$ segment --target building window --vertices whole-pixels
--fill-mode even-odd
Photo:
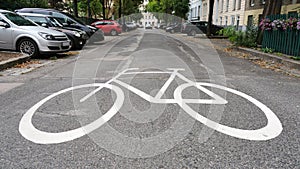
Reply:
[[[221,10],[220,8],[220,13],[222,13],[224,8],[224,0],[221,0],[220,2]]]
[[[226,4],[226,12],[228,12],[229,6],[229,0],[225,0],[227,1]]]
[[[237,15],[236,26],[237,30],[239,30],[240,17],[241,16]]]
[[[248,17],[247,26],[253,26],[253,15],[249,15]]]
[[[220,17],[220,25],[222,25],[222,17]]]
[[[241,8],[241,0],[238,0],[237,9],[240,10]]]
[[[292,18],[290,17],[297,18],[298,16],[298,15],[297,11],[291,11],[289,12],[288,13],[288,18]]]
[[[233,0],[233,11],[236,10],[236,0]]]
[[[205,4],[207,3],[203,4],[203,13],[205,17],[207,14],[207,4]]]
[[[198,17],[200,17],[200,4],[198,7]]]
[[[251,3],[249,4],[251,7],[254,6],[255,2],[255,0],[250,0],[249,2]]]
[[[235,25],[235,16],[233,14],[231,17],[231,24],[232,26]]]
[[[227,26],[228,22],[228,16],[225,16],[225,26]]]

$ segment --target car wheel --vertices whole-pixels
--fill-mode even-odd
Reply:
[[[190,33],[191,36],[196,36],[196,31],[194,30],[193,29]]]
[[[75,43],[74,39],[69,37],[70,41],[71,49],[76,49],[77,48]]]
[[[175,33],[174,28],[173,30],[172,28],[171,33]]]
[[[111,30],[110,34],[113,36],[117,36],[118,35],[117,31],[113,29],[114,30]]]
[[[37,45],[33,40],[29,39],[22,39],[18,44],[18,50],[22,53],[28,54],[31,57],[35,57],[39,54],[39,50]]]

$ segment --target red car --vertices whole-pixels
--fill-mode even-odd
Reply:
[[[100,29],[104,32],[104,34],[115,36],[121,33],[122,33],[122,29],[120,24],[118,22],[111,20],[100,20],[102,21],[98,21],[91,24],[91,25]]]

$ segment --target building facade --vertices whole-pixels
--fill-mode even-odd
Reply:
[[[141,12],[143,16],[143,18],[141,19],[139,24],[143,25],[144,27],[149,24],[149,25],[154,26],[158,26],[158,20],[153,14],[149,12],[145,12],[146,5],[149,3],[149,0],[144,0],[143,3],[144,4],[141,4],[139,9]]]
[[[259,22],[262,18],[262,15],[265,3],[265,0],[246,0],[244,24],[250,26],[252,25],[257,26]],[[281,9],[281,13],[283,14],[300,13],[300,0],[283,0],[282,8]]]
[[[246,26],[243,21],[244,20],[245,8],[245,0],[215,0],[214,6],[213,17],[213,24],[217,25],[226,26],[234,26],[238,29],[241,30],[245,30]],[[209,5],[209,0],[203,0],[202,3],[200,11],[201,11],[200,16],[200,20],[203,21],[208,21]]]
[[[191,21],[200,21],[200,19],[203,13],[202,12],[203,7],[202,6],[202,0],[190,0],[189,5],[190,5],[189,8],[188,20]]]

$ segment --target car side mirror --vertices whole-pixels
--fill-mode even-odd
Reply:
[[[9,24],[8,24],[4,22],[0,21],[0,27],[9,28],[10,27]]]

